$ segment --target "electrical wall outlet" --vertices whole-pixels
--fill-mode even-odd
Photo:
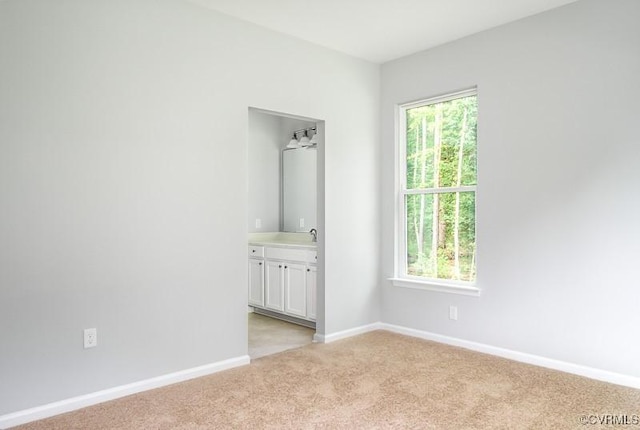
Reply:
[[[255,221],[255,228],[258,229],[262,228],[261,220],[260,218],[256,218]]]
[[[300,218],[299,221],[299,228],[301,228],[301,229],[305,227],[305,222],[304,218]]]
[[[97,329],[95,328],[84,329],[84,349],[96,347],[97,345]]]
[[[457,306],[453,306],[453,305],[449,307],[449,319],[452,320],[457,320],[458,318],[458,310]]]

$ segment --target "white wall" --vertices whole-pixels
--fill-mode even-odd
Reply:
[[[377,279],[379,215],[378,149],[379,67],[256,27],[178,0],[70,0],[64,2],[9,0],[0,2],[0,382],[0,415],[5,413],[246,354],[247,135],[249,106],[326,120],[326,144],[322,149],[324,187],[319,267],[326,283],[326,316],[319,328],[329,333],[379,320]],[[98,328],[98,348],[82,350],[82,328]],[[355,178],[369,178],[359,183],[357,193],[347,191]]]
[[[280,231],[280,204],[280,177],[281,149],[286,138],[281,132],[281,117],[266,114],[250,108],[249,113],[248,138],[248,193],[247,197],[248,207],[248,232],[269,232]],[[261,219],[261,228],[256,228],[256,219]]]
[[[567,6],[387,64],[382,66],[383,218],[383,279],[393,274],[393,209],[394,105],[477,85],[479,93],[478,271],[479,298],[391,287],[385,280],[382,299],[382,320],[386,322],[633,376],[640,376],[640,345],[636,340],[640,320],[637,264],[640,259],[640,201],[637,197],[640,184],[640,138],[638,132],[640,88],[640,25],[640,2],[633,0],[583,0]],[[448,320],[448,305],[459,307],[459,321]]]

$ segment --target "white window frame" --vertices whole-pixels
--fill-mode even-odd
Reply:
[[[396,147],[396,157],[395,161],[396,173],[395,189],[396,193],[395,206],[394,276],[389,279],[394,286],[473,296],[479,296],[481,291],[477,286],[477,279],[473,282],[422,277],[409,275],[406,273],[407,261],[407,236],[405,215],[405,195],[428,194],[472,191],[475,193],[476,213],[477,214],[477,177],[475,186],[445,187],[429,190],[407,190],[406,185],[406,111],[412,108],[448,101],[469,96],[478,96],[477,87],[469,89],[408,103],[396,105],[395,113]],[[477,216],[476,217],[476,248],[477,244]]]

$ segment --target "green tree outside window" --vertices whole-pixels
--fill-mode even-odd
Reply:
[[[406,161],[403,193],[404,203],[406,259],[406,275],[428,278],[470,282],[476,281],[476,224],[475,209],[477,177],[477,96],[473,94],[438,102],[415,105],[404,110],[404,133]]]

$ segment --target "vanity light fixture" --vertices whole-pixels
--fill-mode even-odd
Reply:
[[[291,139],[286,146],[287,149],[291,149],[306,148],[316,146],[318,142],[317,133],[317,129],[313,126],[312,128],[302,129],[294,131]],[[298,141],[298,135],[304,132],[304,135]],[[313,134],[311,140],[308,136],[311,131]]]

